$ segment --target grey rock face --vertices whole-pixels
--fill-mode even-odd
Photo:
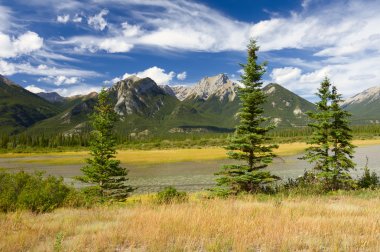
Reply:
[[[165,91],[156,84],[152,79],[148,78],[144,78],[142,79],[135,76],[131,76],[124,80],[118,82],[112,87],[110,89],[111,94],[115,97],[117,101],[115,107],[115,111],[120,115],[132,115],[130,114],[146,115],[149,110],[149,113],[153,113],[161,108],[164,104],[162,97],[159,95],[166,95]]]
[[[199,99],[206,100],[212,96],[217,96],[220,101],[229,100],[227,101],[232,101],[235,99],[238,86],[238,84],[230,80],[226,74],[220,74],[215,76],[210,77],[206,77],[200,80],[196,85],[192,86],[176,86],[172,88],[176,96],[179,100],[194,99]]]

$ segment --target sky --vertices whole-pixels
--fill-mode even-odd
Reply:
[[[241,72],[240,63],[246,62],[246,47],[250,38],[256,39],[260,47],[259,62],[268,61],[267,71],[264,77],[265,83],[278,83],[309,100],[315,100],[315,92],[326,75],[346,98],[371,87],[380,85],[380,0],[202,0],[194,1],[178,0],[0,0],[0,73],[33,92],[43,91],[48,92],[54,91],[64,96],[84,94],[111,86],[114,82],[134,74],[141,77],[150,77],[159,84],[178,85],[193,85],[204,77],[224,73],[234,80],[239,80]]]

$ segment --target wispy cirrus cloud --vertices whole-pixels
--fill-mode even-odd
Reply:
[[[228,50],[244,50],[249,37],[250,28],[249,24],[232,19],[204,5],[193,2],[180,0],[172,1],[107,1],[108,4],[113,3],[117,3],[120,8],[128,9],[132,9],[133,20],[126,20],[121,23],[112,24],[112,29],[107,33],[100,36],[76,36],[59,43],[66,45],[72,45],[76,48],[90,51],[94,53],[99,50],[103,50],[111,53],[124,52],[128,52],[135,46],[158,47],[168,50],[203,51],[217,52]],[[103,8],[97,15],[88,18],[88,24],[95,29],[102,31],[109,25],[105,18],[109,12]],[[135,7],[150,6],[157,7],[142,10]],[[99,4],[103,4],[106,2],[100,1],[95,2]],[[156,8],[160,8],[159,13]]]
[[[236,51],[242,54],[250,37],[256,37],[263,53],[270,55],[268,81],[278,82],[305,97],[313,93],[324,76],[328,75],[343,93],[347,96],[366,88],[380,83],[380,75],[374,69],[380,62],[380,33],[378,29],[380,22],[380,0],[338,0],[334,1],[316,0],[301,0],[298,12],[291,10],[287,13],[278,13],[255,23],[240,21],[238,17],[231,17],[198,1],[174,0],[87,0],[81,1],[31,0],[26,4],[52,8],[52,20],[58,26],[74,26],[77,32],[62,36],[53,36],[49,38],[43,38],[43,46],[30,53],[43,60],[42,54],[48,55],[46,49],[48,45],[55,50],[51,58],[53,64],[45,63],[51,68],[58,68],[66,65],[54,63],[83,55],[102,55],[140,52],[148,49],[152,54],[156,51],[180,54],[199,52],[214,53]],[[0,62],[0,70],[8,73],[24,71],[19,67],[27,63],[16,63],[8,60]],[[0,22],[0,31],[8,37],[11,45],[27,30],[12,35],[1,30],[3,26]],[[172,76],[165,70],[166,82],[187,76],[178,74]],[[3,50],[0,54],[27,55],[10,50]],[[0,13],[11,13],[9,9],[0,9]],[[57,24],[57,16],[62,17],[62,24]],[[145,72],[134,69],[130,72],[140,73]],[[79,75],[71,75],[81,78],[86,78]],[[63,74],[52,74],[56,77]]]
[[[17,73],[21,73],[30,75],[41,76],[59,76],[76,77],[80,77],[84,78],[89,77],[98,77],[102,76],[102,74],[92,71],[77,69],[73,68],[57,67],[53,67],[45,65],[40,65],[36,66],[29,63],[11,63],[0,59],[0,74],[7,75],[12,75]]]

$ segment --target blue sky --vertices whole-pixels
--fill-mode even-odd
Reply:
[[[321,80],[327,75],[346,98],[372,86],[380,85],[380,14],[380,0],[225,0],[215,1],[153,0],[0,0],[0,73],[32,91],[56,91],[65,96],[86,93],[99,90],[103,86],[109,86],[115,81],[133,74],[154,79],[158,84],[181,85],[192,85],[203,77],[226,73],[233,79],[239,80],[239,63],[245,62],[245,48],[249,38],[255,38],[261,47],[260,58],[269,62],[265,79],[267,83],[275,81],[311,101]]]

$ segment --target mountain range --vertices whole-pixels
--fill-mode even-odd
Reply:
[[[240,105],[238,93],[240,84],[230,80],[226,74],[220,74],[215,76],[202,78],[195,86],[159,86],[151,78],[142,78],[131,76],[114,84],[108,91],[115,104],[115,110],[121,117],[121,121],[117,126],[117,130],[124,133],[134,135],[156,133],[219,132],[232,132],[238,121],[237,115]],[[0,75],[0,133],[15,134],[22,132],[52,134],[56,133],[73,134],[88,129],[88,116],[92,113],[97,97],[96,93],[81,96],[63,97],[56,93],[41,93],[35,94],[28,91],[4,77]],[[269,117],[271,122],[280,128],[303,127],[307,125],[308,119],[306,112],[315,108],[314,104],[308,101],[279,85],[273,83],[262,88],[267,96],[267,100],[263,107],[265,112],[264,116]],[[380,123],[380,87],[373,87],[345,101],[341,106],[353,114],[352,121],[356,124],[371,124]]]

